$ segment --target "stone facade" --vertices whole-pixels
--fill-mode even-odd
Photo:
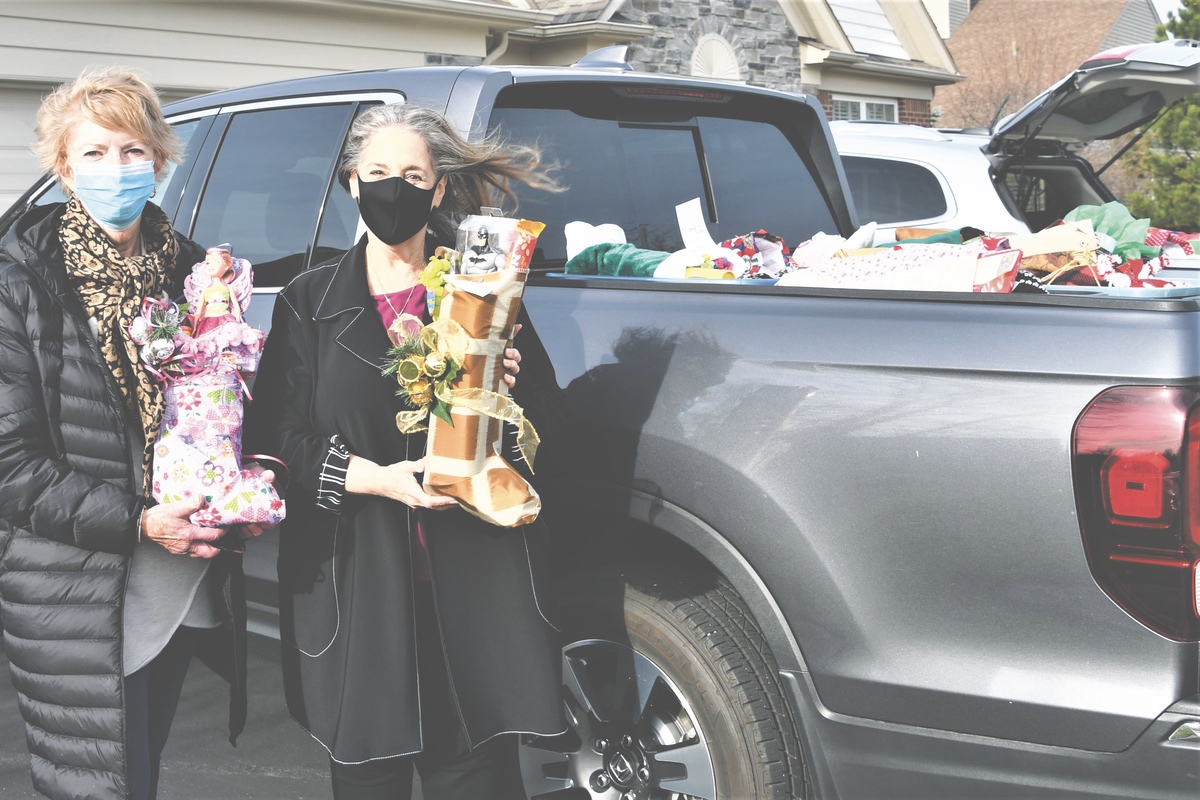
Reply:
[[[691,74],[691,58],[697,42],[707,34],[718,34],[733,46],[738,58],[741,80],[751,85],[796,92],[801,91],[801,69],[797,36],[778,4],[769,0],[628,0],[613,20],[653,26],[657,31],[654,35],[631,43],[628,55],[630,64],[639,71],[687,76]]]
[[[802,74],[800,47],[801,40],[777,2],[773,0],[627,0],[613,20],[653,27],[655,34],[631,42],[627,56],[630,64],[639,71],[687,76],[691,74],[692,57],[698,42],[709,33],[719,35],[732,47],[738,61],[739,79],[751,85],[789,92],[817,92],[821,79],[818,74]],[[931,102],[927,99],[896,97],[899,122],[928,126],[931,122]],[[831,92],[822,90],[818,93],[828,115],[832,109]]]

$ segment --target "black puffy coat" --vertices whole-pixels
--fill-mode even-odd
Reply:
[[[128,565],[136,540],[142,450],[140,424],[128,409],[90,331],[87,316],[69,283],[57,234],[62,205],[39,207],[27,212],[0,242],[0,609],[6,654],[26,726],[35,789],[53,798],[128,798],[122,658],[122,613]],[[225,593],[235,624],[209,632],[200,656],[231,682],[230,739],[242,731],[245,717],[245,621],[240,562],[226,553],[214,568],[225,571]],[[182,264],[203,260],[203,249],[179,236]]]

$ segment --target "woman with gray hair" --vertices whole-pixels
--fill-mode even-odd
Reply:
[[[178,296],[185,276],[205,251],[173,230],[167,216],[149,200],[168,162],[181,160],[180,143],[162,115],[154,89],[133,72],[115,68],[84,73],[47,96],[38,114],[36,153],[70,198],[66,203],[33,207],[14,224],[0,244],[0,598],[7,656],[27,728],[34,787],[48,797],[152,800],[156,795],[159,765],[189,662],[195,653],[231,681],[230,739],[241,731],[245,717],[245,617],[240,557],[221,541],[226,529],[198,527],[189,520],[204,501],[157,504],[148,497],[154,446],[164,412],[163,392],[141,362],[128,328],[147,296]],[[258,526],[243,526],[247,535],[262,533]]]
[[[301,274],[279,295],[247,425],[248,448],[277,456],[290,466],[289,515],[281,527],[279,575],[285,692],[292,715],[329,751],[335,799],[409,798],[415,766],[426,800],[508,798],[516,794],[513,733],[559,734],[565,732],[556,631],[544,616],[539,579],[544,534],[540,523],[502,530],[469,515],[451,498],[429,494],[421,487],[425,433],[401,434],[395,416],[405,408],[394,379],[380,374],[391,345],[386,329],[402,313],[428,319],[425,288],[417,279],[439,239],[451,245],[460,218],[512,197],[512,180],[555,190],[532,149],[463,140],[436,111],[396,103],[368,109],[352,126],[340,168],[340,181],[357,202],[368,232],[345,256]],[[522,311],[520,327],[503,361],[513,395],[545,440],[565,412],[549,358]]]

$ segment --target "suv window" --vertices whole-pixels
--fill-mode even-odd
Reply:
[[[873,221],[882,224],[933,219],[948,213],[948,204],[941,183],[932,171],[918,164],[897,160],[843,155],[842,161],[850,191],[856,207],[859,219],[865,222]]]
[[[341,255],[353,246],[360,218],[358,206],[347,190],[335,181],[331,189],[322,214],[318,236],[311,263],[316,264],[330,260]]]
[[[575,86],[556,91],[539,84],[534,92],[518,86],[501,95],[489,126],[514,142],[537,143],[546,158],[561,165],[560,181],[568,188],[561,196],[516,185],[520,215],[548,223],[540,239],[534,265],[545,269],[560,266],[567,258],[563,225],[576,219],[594,224],[616,223],[625,230],[627,241],[642,248],[672,251],[682,247],[674,206],[700,196],[704,205],[710,234],[716,242],[763,228],[794,246],[818,232],[838,229],[806,161],[805,150],[789,141],[779,126],[786,123],[772,119],[769,99],[756,106],[672,99],[624,99],[610,87]]]
[[[253,262],[257,287],[282,286],[309,264],[318,218],[331,183],[336,161],[355,107],[353,103],[268,109],[236,113],[232,118],[213,164],[190,237],[204,246],[230,242],[236,255]]]

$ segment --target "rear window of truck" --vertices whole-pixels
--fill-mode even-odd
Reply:
[[[795,246],[820,231],[836,232],[837,226],[800,141],[811,133],[803,127],[814,123],[783,102],[731,93],[722,99],[694,100],[673,97],[624,95],[619,86],[578,84],[557,87],[537,84],[513,86],[499,96],[488,126],[511,141],[533,144],[561,168],[559,179],[567,190],[559,195],[517,186],[520,216],[546,222],[533,267],[552,270],[566,262],[565,223],[578,220],[593,224],[614,223],[623,228],[628,242],[644,249],[671,251],[683,248],[674,206],[701,197],[710,234],[718,242],[763,228]]]

